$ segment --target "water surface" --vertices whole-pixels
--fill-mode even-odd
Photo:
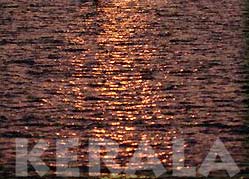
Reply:
[[[165,167],[171,169],[172,139],[185,138],[186,166],[199,166],[217,137],[221,138],[237,163],[242,165],[247,158],[245,143],[247,135],[243,119],[245,111],[241,86],[244,77],[242,71],[243,62],[242,11],[242,2],[237,0],[216,1],[198,0],[200,1],[172,0],[141,1],[131,0],[122,1],[116,0],[100,1],[97,6],[88,1],[53,0],[55,1],[41,0],[34,1],[26,0],[1,0],[0,5],[0,72],[0,103],[0,156],[1,174],[14,175],[15,150],[14,138],[29,138],[31,144],[42,138],[47,140],[51,146],[43,158],[52,169],[55,165],[55,139],[79,137],[82,146],[76,150],[79,154],[79,160],[76,165],[84,171],[88,167],[87,154],[87,143],[89,138],[108,138],[120,143],[119,163],[124,164],[129,160],[141,140],[149,140]]]

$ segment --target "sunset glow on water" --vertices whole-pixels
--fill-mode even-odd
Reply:
[[[247,115],[246,98],[243,87],[246,80],[244,65],[245,40],[243,34],[243,2],[239,0],[216,1],[204,0],[195,1],[177,0],[158,1],[132,0],[100,0],[96,5],[90,1],[56,0],[52,1],[10,0],[0,0],[0,95],[1,104],[0,113],[0,175],[5,176],[15,176],[15,138],[27,138],[31,146],[36,144],[40,139],[44,139],[49,145],[42,158],[50,168],[49,176],[55,175],[56,159],[56,139],[65,140],[78,137],[80,145],[69,151],[78,153],[78,158],[72,165],[79,168],[84,177],[89,169],[88,146],[89,139],[95,139],[115,141],[119,146],[119,153],[116,161],[119,165],[108,165],[112,169],[124,168],[142,141],[147,141],[154,151],[164,167],[170,172],[172,168],[172,140],[184,138],[185,166],[199,168],[216,139],[220,138],[242,172],[247,173],[248,149],[248,130],[245,119]],[[110,173],[104,166],[101,171],[103,175]],[[105,156],[107,148],[101,148],[101,156]],[[30,176],[38,175],[30,169]],[[142,173],[136,176],[148,176]],[[67,157],[62,154],[59,158]],[[111,141],[108,146],[114,145]]]

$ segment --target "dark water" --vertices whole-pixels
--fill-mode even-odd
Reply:
[[[89,2],[62,0],[36,0],[0,0],[0,100],[0,156],[1,174],[14,175],[15,149],[14,139],[18,137],[27,138],[33,143],[42,138],[47,140],[51,146],[43,158],[49,166],[54,167],[54,143],[56,139],[79,137],[82,145],[79,151],[79,167],[87,167],[86,143],[90,137],[112,139],[120,144],[121,149],[118,161],[123,164],[131,157],[141,139],[149,141],[166,167],[171,168],[172,139],[183,137],[186,142],[186,164],[190,166],[199,166],[215,140],[220,137],[237,163],[243,166],[248,157],[246,144],[247,130],[244,124],[245,108],[243,104],[244,98],[242,94],[243,70],[242,2],[237,0],[216,1],[198,0],[188,0],[122,1],[114,0],[102,1],[96,6]]]

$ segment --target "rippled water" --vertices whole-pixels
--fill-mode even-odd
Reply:
[[[78,150],[79,158],[77,165],[84,171],[88,166],[86,150],[88,139],[93,137],[112,139],[120,144],[120,152],[117,161],[122,164],[128,161],[141,140],[149,140],[165,166],[171,169],[172,139],[181,137],[185,138],[186,165],[199,166],[217,137],[220,137],[238,164],[243,165],[248,156],[245,143],[248,129],[244,126],[244,115],[246,110],[242,102],[244,98],[241,87],[243,79],[242,68],[243,64],[242,9],[242,2],[237,0],[216,1],[198,0],[156,0],[152,2],[144,0],[114,0],[100,1],[96,6],[90,1],[50,0],[17,0],[0,0],[0,7],[0,82],[0,115],[0,158],[1,174],[14,175],[15,149],[14,138],[20,137],[29,139],[32,144],[41,138],[47,139],[51,146],[44,156],[44,160],[53,168],[54,164],[55,139],[79,137],[82,145]]]

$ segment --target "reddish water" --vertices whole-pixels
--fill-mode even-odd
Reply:
[[[0,137],[1,172],[6,175],[14,175],[15,150],[14,137],[29,138],[31,144],[41,138],[46,139],[51,144],[51,148],[43,157],[49,166],[54,166],[54,140],[64,138],[79,137],[82,145],[79,151],[79,161],[76,166],[87,167],[86,145],[89,137],[113,139],[121,145],[119,160],[123,165],[133,153],[141,139],[149,140],[164,165],[170,169],[172,150],[171,139],[183,137],[186,142],[186,161],[189,166],[199,166],[217,137],[221,138],[237,163],[241,165],[247,159],[245,141],[247,134],[245,130],[243,117],[245,112],[241,87],[243,59],[241,55],[243,51],[242,26],[242,2],[237,0],[215,1],[200,0],[196,1],[177,0],[159,1],[126,1],[110,0],[99,3],[97,7],[88,2],[79,2],[66,0],[44,1],[27,1],[1,0],[0,5],[0,83],[0,112],[1,116]]]

